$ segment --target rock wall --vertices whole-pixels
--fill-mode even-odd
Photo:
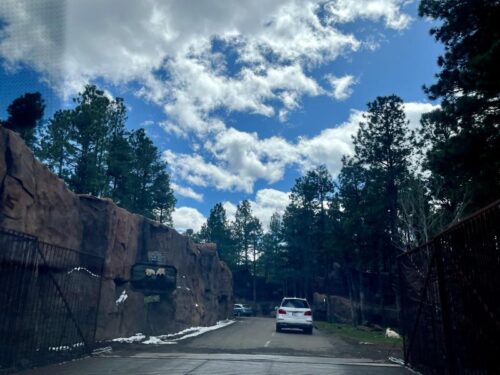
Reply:
[[[196,244],[173,229],[129,212],[117,206],[110,200],[72,193],[63,182],[36,159],[31,151],[17,134],[0,127],[0,226],[33,235],[45,242],[102,256],[105,260],[98,321],[97,340],[128,336],[139,332],[150,334],[174,332],[189,326],[211,325],[232,315],[232,275],[227,266],[219,260],[214,244]],[[148,262],[153,259],[177,268],[177,289],[169,295],[162,295],[151,303],[140,290],[134,290],[129,282],[132,264]],[[128,298],[122,303],[115,303],[124,290]]]

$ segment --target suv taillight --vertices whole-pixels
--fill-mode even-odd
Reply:
[[[286,314],[286,310],[282,309],[279,309],[278,312],[278,314]]]
[[[312,311],[308,310],[310,311],[307,311],[303,314],[306,316],[312,316]]]

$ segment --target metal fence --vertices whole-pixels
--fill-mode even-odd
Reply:
[[[398,259],[400,278],[401,326],[404,336],[404,346],[405,362],[425,373],[448,374],[500,374],[500,200],[492,205],[464,220],[442,233],[425,245],[402,255]]]
[[[98,256],[41,242],[34,237],[0,228],[0,373],[6,373],[29,367],[67,360],[90,353],[94,344],[103,264],[103,258]]]

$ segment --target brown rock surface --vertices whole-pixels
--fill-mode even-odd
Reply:
[[[102,281],[97,336],[98,340],[129,336],[139,332],[147,334],[170,333],[190,326],[214,324],[218,320],[232,316],[232,275],[227,266],[219,260],[214,244],[196,244],[173,229],[131,213],[115,205],[112,201],[85,195],[77,195],[68,190],[65,184],[36,159],[17,134],[0,127],[0,226],[34,235],[44,242],[102,256],[105,263]],[[140,290],[134,290],[129,281],[131,268],[134,263],[147,263],[154,260],[174,266],[177,270],[177,285],[175,291],[167,295],[148,297]],[[122,303],[116,302],[124,290],[128,298]]]

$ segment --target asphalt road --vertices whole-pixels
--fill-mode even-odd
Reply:
[[[333,340],[315,329],[312,335],[305,334],[300,330],[285,330],[279,333],[275,331],[275,320],[270,318],[255,318],[241,318],[233,325],[215,332],[211,335],[204,335],[187,343],[180,348],[176,348],[200,353],[205,352],[244,353],[290,355],[323,356],[329,356],[334,352],[338,354],[349,351],[350,346],[342,340]]]
[[[83,359],[67,363],[24,372],[23,375],[64,375],[139,374],[143,375],[176,374],[215,374],[219,375],[232,374],[312,374],[316,375],[331,374],[359,375],[364,374],[383,375],[411,374],[408,370],[381,360],[375,360],[358,356],[351,345],[339,339],[315,330],[312,336],[296,331],[279,333],[275,332],[274,320],[267,318],[242,318],[232,325],[174,345],[155,346],[140,344],[131,346],[121,345],[114,348],[113,352],[103,356]]]

